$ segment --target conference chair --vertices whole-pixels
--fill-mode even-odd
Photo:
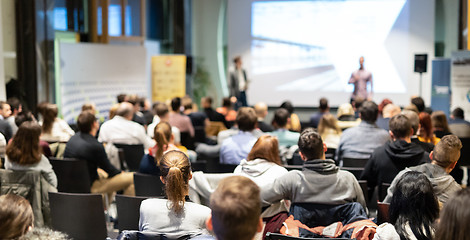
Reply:
[[[60,159],[51,156],[49,160],[57,177],[58,181],[58,188],[57,188],[59,192],[76,193],[90,193],[90,189],[91,185],[87,162],[85,160],[81,160],[68,158]]]
[[[387,195],[387,191],[391,184],[389,183],[382,183],[381,187],[380,185],[379,188],[379,197],[378,195],[379,199],[377,200],[382,201],[383,201]]]
[[[342,160],[343,162],[343,167],[353,167],[364,168],[366,164],[369,159],[370,158],[344,158],[344,156]]]
[[[195,162],[191,162],[191,168],[192,172],[199,171],[206,172],[206,169],[207,161],[199,161],[199,160]]]
[[[337,148],[327,148],[327,151],[325,153],[325,158],[328,159],[333,159],[333,160],[335,159],[336,149]]]
[[[165,186],[164,185],[161,181],[159,176],[152,175],[139,173],[134,173],[134,182],[135,192],[136,196],[153,197],[154,197],[164,196],[164,190]]]
[[[288,170],[288,171],[295,170],[302,170],[302,165],[284,165],[282,166]]]
[[[206,172],[209,173],[233,173],[233,172],[238,165],[230,164],[222,164],[219,162],[219,158],[208,158],[206,161]]]
[[[60,193],[49,192],[49,196],[52,222],[52,228],[67,234],[73,239],[78,240],[102,240],[107,238],[107,232],[106,221],[103,203],[103,199],[101,194],[84,194]]]
[[[356,178],[357,179],[359,180],[362,173],[364,169],[365,168],[359,167],[342,167],[339,169],[347,171],[353,174]]]
[[[350,238],[311,238],[295,237],[291,236],[283,235],[279,233],[273,233],[270,232],[266,233],[266,240],[329,240],[327,239],[333,240],[331,239],[338,240],[347,240]]]
[[[389,210],[390,204],[388,203],[378,202],[377,205],[377,224],[379,225],[383,223],[388,222],[390,221]]]
[[[120,232],[127,230],[139,230],[140,205],[143,200],[147,199],[147,197],[129,196],[122,195],[118,194],[116,197],[116,203],[118,219],[118,228]]]
[[[140,166],[140,162],[145,153],[144,152],[144,146],[141,144],[130,145],[128,144],[117,144],[115,143],[116,148],[121,149],[122,149],[123,153],[124,159],[121,159],[121,165],[122,167],[124,162],[127,166],[127,170],[132,171],[138,171]],[[121,157],[123,155],[120,155],[120,159]]]
[[[358,182],[360,186],[364,196],[364,198],[366,202],[367,204],[368,202],[369,197],[368,195],[368,191],[367,180],[358,180]]]

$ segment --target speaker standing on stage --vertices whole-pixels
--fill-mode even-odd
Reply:
[[[360,66],[360,68],[352,73],[350,79],[348,83],[350,84],[354,84],[354,90],[352,94],[351,99],[352,100],[357,99],[355,98],[360,97],[364,99],[370,100],[372,99],[373,87],[372,73],[364,69],[364,57],[361,56],[359,60]],[[367,87],[367,83],[370,83],[370,93],[368,92]]]
[[[248,106],[246,96],[246,89],[247,91],[249,81],[248,81],[245,70],[242,67],[242,65],[241,56],[236,56],[233,61],[235,65],[235,69],[230,73],[230,79],[229,88],[231,100],[233,102],[237,101],[236,102],[236,106],[237,110],[240,107]]]

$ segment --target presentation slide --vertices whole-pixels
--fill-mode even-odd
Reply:
[[[246,35],[247,31],[242,31],[238,28],[229,28],[229,49],[231,42],[235,45],[228,54],[241,55],[251,83],[248,93],[248,100],[252,104],[258,101],[267,101],[269,105],[278,105],[284,100],[290,99],[296,106],[316,106],[320,97],[328,97],[333,106],[349,101],[354,86],[348,83],[352,73],[359,68],[359,57],[364,56],[364,68],[372,73],[373,83],[367,87],[372,88],[374,100],[381,101],[383,97],[387,96],[404,105],[409,102],[409,95],[418,94],[415,90],[409,91],[415,85],[410,83],[412,75],[414,52],[428,53],[432,48],[432,41],[428,42],[425,35],[433,33],[433,29],[424,30],[423,39],[412,31],[413,25],[411,0],[317,0],[315,1],[252,1],[248,4],[228,2],[230,6],[238,5],[229,16],[229,21],[236,18],[234,11],[249,11],[249,36],[241,37],[236,35]],[[425,42],[423,50],[419,50],[415,46],[420,40]],[[430,27],[423,25],[425,29]],[[425,12],[429,9],[425,7]]]

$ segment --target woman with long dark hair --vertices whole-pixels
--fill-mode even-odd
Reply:
[[[456,193],[455,196],[446,203],[441,213],[441,217],[437,226],[435,240],[470,240],[470,231],[468,227],[468,223],[470,222],[470,208],[468,208],[470,201],[470,188],[465,188]]]
[[[389,215],[390,213],[390,223],[384,223],[378,227],[374,239],[379,240],[390,240],[394,239],[407,240],[427,240],[432,239],[434,234],[433,223],[438,218],[439,212],[439,205],[431,183],[424,174],[415,171],[411,171],[404,174],[397,184],[390,204]]]
[[[45,178],[52,186],[57,187],[57,178],[48,159],[43,155],[39,140],[41,133],[41,127],[36,122],[28,121],[21,124],[17,132],[10,143],[7,145],[6,151],[5,168],[12,170],[23,170],[21,171],[31,170],[40,171]]]
[[[53,104],[47,104],[41,108],[42,120],[40,123],[42,126],[42,139],[46,141],[68,141],[75,133],[65,121],[57,117],[58,115],[58,110],[57,105]]]
[[[188,197],[189,187],[188,182],[192,177],[191,166],[188,158],[182,151],[173,150],[164,153],[159,165],[161,174],[160,179],[165,185],[165,189],[166,199],[148,199],[143,201],[140,208],[140,212],[139,231],[147,231],[156,232],[167,235],[169,237],[194,236],[208,233],[205,227],[205,221],[210,214],[210,208],[190,202]]]

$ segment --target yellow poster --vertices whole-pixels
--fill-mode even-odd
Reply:
[[[153,56],[151,60],[152,80],[152,101],[159,101],[163,102],[169,99],[176,97],[183,97],[186,93],[186,88],[185,82],[186,74],[186,55],[159,55],[157,56]]]

